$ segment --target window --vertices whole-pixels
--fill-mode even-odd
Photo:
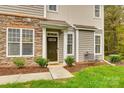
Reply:
[[[8,29],[8,55],[20,55],[20,50],[19,52],[20,48],[20,29]]]
[[[73,54],[73,34],[67,34],[67,54]]]
[[[95,5],[95,17],[100,17],[100,5]]]
[[[48,8],[49,11],[57,12],[57,5],[49,5]]]
[[[34,43],[33,39],[34,37],[33,30],[23,29],[19,29],[9,28],[8,31],[8,56],[16,56],[29,55],[33,55],[33,46],[34,44],[33,41]]]
[[[24,30],[23,28],[22,33],[22,55],[32,55],[33,53],[33,31],[31,30]]]
[[[99,35],[95,35],[95,52],[96,54],[100,54],[101,52],[101,36]]]

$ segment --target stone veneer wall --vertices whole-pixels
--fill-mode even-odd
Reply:
[[[42,29],[40,19],[34,18],[20,17],[14,16],[4,15],[0,15],[0,66],[10,66],[14,65],[12,63],[12,58],[8,58],[6,55],[6,39],[7,39],[6,37],[7,27],[23,28],[30,28],[35,30],[35,54],[34,52],[35,56],[41,56],[42,54]],[[31,65],[35,62],[32,61],[34,61],[34,57],[23,57],[26,59],[26,63],[27,65]]]

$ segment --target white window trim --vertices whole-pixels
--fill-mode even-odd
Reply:
[[[94,54],[97,55],[102,55],[102,34],[94,34]],[[96,36],[100,36],[100,53],[96,53],[95,50],[96,52],[95,48],[96,50],[95,38]]]
[[[49,4],[47,7],[47,11],[49,12],[58,13],[58,5],[56,5],[56,11],[52,10],[49,9]]]
[[[72,34],[72,39],[73,37],[72,42],[72,53],[70,54],[67,53],[67,49],[66,47],[66,52],[67,56],[74,56],[74,40],[75,36],[74,38],[74,32],[67,32],[67,38],[65,38],[68,39],[68,34]],[[67,43],[68,42],[68,40],[65,42]],[[67,46],[68,44],[65,45]]]
[[[34,57],[35,49],[35,34],[34,29],[24,28],[19,28],[11,27],[7,27],[6,38],[6,56],[9,57]],[[20,45],[20,55],[8,55],[8,29],[20,29],[21,33],[20,35],[22,35],[22,29],[32,30],[33,32],[33,54],[31,55],[22,55],[22,45]],[[21,39],[20,38],[21,41],[20,42],[22,42],[22,36],[20,37]],[[21,44],[23,43],[19,43]]]
[[[99,16],[100,17],[96,17],[95,14],[95,4],[93,7],[93,18],[96,19],[101,19],[101,12],[102,8],[101,5],[99,5],[100,7],[99,11],[100,9]]]

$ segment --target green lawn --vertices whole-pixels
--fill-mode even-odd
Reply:
[[[114,87],[112,88],[120,87],[124,87],[124,67],[120,66],[116,66],[112,67],[113,66],[109,66],[105,65],[107,66],[99,66],[86,68],[86,69],[76,73],[74,73],[75,77],[71,79],[65,80],[43,80],[33,81],[22,83],[16,83],[12,84],[0,85],[0,87],[5,87],[18,88],[16,87],[21,88],[29,88],[27,87],[34,88],[60,88],[58,87],[62,88],[66,88],[64,87],[70,88],[74,88],[72,87],[77,88],[109,88]]]

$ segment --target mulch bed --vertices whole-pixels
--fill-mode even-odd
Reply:
[[[10,67],[0,67],[0,76],[7,75],[21,74],[34,73],[43,72],[47,72],[50,70],[48,68],[34,67],[26,67],[22,68]]]
[[[115,65],[120,66],[124,66],[124,62],[117,62],[119,63],[115,63]]]
[[[81,70],[90,66],[95,66],[107,64],[103,62],[102,63],[100,62],[80,62],[78,64],[77,62],[74,66],[70,67],[66,66],[63,67],[69,71],[69,72],[74,73],[72,72],[77,72]]]

